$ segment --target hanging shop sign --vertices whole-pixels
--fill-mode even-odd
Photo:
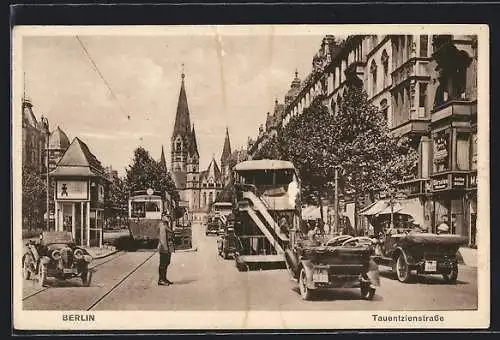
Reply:
[[[453,178],[452,183],[452,188],[456,188],[458,189],[467,187],[466,186],[466,175],[464,174],[454,174],[452,178]]]
[[[56,200],[88,200],[88,181],[70,181],[58,180],[56,186]]]
[[[470,188],[477,188],[477,172],[469,174],[468,179],[468,183],[467,187]]]
[[[450,187],[450,183],[448,174],[443,176],[440,176],[432,179],[432,189],[435,191],[448,190]]]
[[[413,181],[402,183],[400,185],[401,191],[408,195],[413,195],[424,194],[426,191],[426,180],[419,179]]]

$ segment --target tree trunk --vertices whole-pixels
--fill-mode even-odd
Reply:
[[[323,206],[322,202],[321,195],[319,195],[319,201],[320,213],[321,221],[324,221],[323,210]]]

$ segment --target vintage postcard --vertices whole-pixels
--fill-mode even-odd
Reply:
[[[250,25],[246,26],[116,26],[100,27],[25,26],[13,28],[12,110],[14,327],[21,330],[344,329],[403,328],[488,328],[490,320],[489,87],[489,33],[487,25]]]

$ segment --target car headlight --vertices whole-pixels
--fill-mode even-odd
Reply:
[[[92,260],[92,256],[90,255],[84,255],[84,259],[85,261],[90,263]]]
[[[57,261],[61,259],[61,254],[60,250],[53,250],[51,254],[51,257],[55,260]]]
[[[83,259],[85,254],[84,254],[83,250],[78,248],[74,251],[74,255],[75,259],[79,260]]]

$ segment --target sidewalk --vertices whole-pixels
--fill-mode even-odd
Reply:
[[[94,259],[101,259],[116,253],[118,251],[115,246],[106,245],[102,245],[104,246],[100,248],[98,247],[84,247],[93,258]]]
[[[473,267],[477,267],[477,249],[470,248],[466,247],[460,247],[458,251],[458,259],[460,264],[463,264],[467,266]]]

